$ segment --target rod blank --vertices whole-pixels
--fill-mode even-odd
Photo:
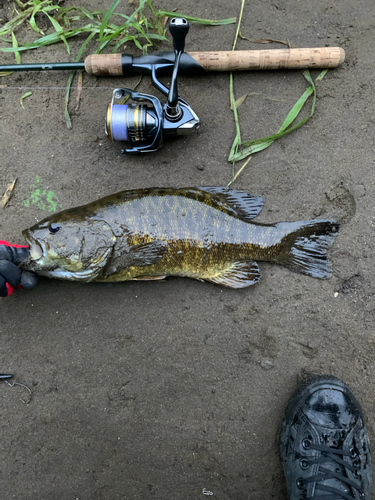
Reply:
[[[39,71],[62,70],[78,70],[85,69],[84,62],[64,62],[62,63],[53,63],[31,64],[25,64],[3,65],[0,66],[0,71],[12,71]]]

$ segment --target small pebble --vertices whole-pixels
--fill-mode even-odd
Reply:
[[[267,370],[271,369],[274,365],[273,361],[268,359],[263,359],[265,360],[261,360],[260,363],[261,368]]]

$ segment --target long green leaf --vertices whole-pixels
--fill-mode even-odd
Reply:
[[[108,10],[103,20],[100,28],[99,37],[100,42],[101,40],[102,39],[105,27],[111,16],[114,10],[120,2],[122,0],[114,0],[112,4]]]
[[[212,25],[210,26],[219,25],[223,25],[232,24],[236,22],[236,18],[233,18],[217,20],[204,19],[191,16],[176,12],[167,11],[163,10],[158,10],[155,15],[166,17],[180,17],[184,18],[188,21],[206,25]]]
[[[116,53],[120,46],[125,44],[127,42],[131,40],[131,35],[126,35],[126,36],[120,39],[115,45],[112,51],[114,53]]]
[[[31,13],[33,9],[34,8],[29,8],[19,14],[8,22],[1,28],[0,29],[0,36],[7,34],[10,31],[23,23],[25,19],[29,18],[28,17]]]
[[[43,31],[39,29],[37,25],[36,24],[35,17],[36,13],[40,10],[41,7],[40,4],[36,6],[31,15],[29,21],[30,25],[34,31],[42,35],[44,35]]]
[[[12,43],[14,48],[18,48],[18,45],[16,37],[12,31]],[[21,57],[19,52],[18,50],[15,54],[16,63],[19,64],[21,63]]]
[[[230,151],[229,158],[231,158],[235,156],[241,143],[241,136],[240,127],[237,110],[237,106],[234,94],[234,79],[233,72],[230,72],[230,85],[229,89],[230,93],[230,106],[233,111],[236,129],[236,135],[234,140]],[[238,23],[237,26],[236,33],[232,49],[233,52],[236,46],[243,14],[244,5],[246,0],[242,0]]]
[[[60,8],[55,16],[55,19],[63,18],[65,16],[70,12],[72,11],[76,11],[82,13],[79,15],[75,16],[73,16],[77,18],[77,20],[83,18],[81,17],[86,17],[90,19],[90,20],[94,20],[94,17],[95,13],[91,12],[86,9],[82,7],[75,6],[71,6],[71,7]]]
[[[0,51],[4,52],[8,52],[23,51],[38,48],[43,46],[50,45],[61,42],[61,37],[60,33],[55,32],[38,39],[33,42],[26,44],[15,49],[12,47],[4,48],[0,48]],[[75,29],[65,31],[64,34],[65,38],[68,39],[79,35],[83,33],[91,32],[98,33],[100,28],[92,24],[90,24],[83,27]]]
[[[277,133],[260,139],[242,142],[240,146],[248,146],[241,151],[231,155],[230,154],[229,161],[236,162],[245,158],[249,155],[258,152],[267,148],[276,140],[304,125],[314,114],[316,102],[316,90],[315,85],[308,70],[302,71],[303,75],[310,84],[310,85],[292,108]],[[311,95],[313,95],[313,101],[310,113],[308,116],[299,121],[296,125],[289,127],[297,117],[303,106]],[[316,80],[321,80],[326,73],[325,69],[317,78]]]
[[[64,31],[60,24],[52,17],[45,11],[44,12],[47,17],[48,17],[56,31],[59,35],[61,39],[64,43],[67,49],[68,53],[69,55],[70,53],[70,48],[68,43],[64,34]]]

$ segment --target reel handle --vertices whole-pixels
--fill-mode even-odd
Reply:
[[[183,52],[185,47],[185,39],[188,33],[189,29],[189,24],[186,19],[182,18],[173,18],[169,24],[169,30],[172,36],[173,40],[173,46],[176,51]]]
[[[167,118],[172,121],[176,121],[180,118],[182,113],[178,103],[178,97],[177,78],[180,59],[185,47],[185,39],[189,29],[189,24],[185,18],[174,18],[170,21],[169,28],[170,32],[173,38],[173,44],[175,51],[175,59],[170,88],[168,95],[168,101],[165,109]]]

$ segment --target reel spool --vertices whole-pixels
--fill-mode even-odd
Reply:
[[[160,64],[156,67],[151,63],[149,69],[154,86],[168,98],[167,103],[163,106],[157,97],[133,91],[126,88],[118,88],[114,90],[111,102],[108,107],[105,128],[106,134],[111,141],[123,141],[128,142],[133,146],[121,151],[125,153],[153,152],[161,147],[165,138],[181,135],[188,135],[194,133],[200,125],[199,119],[188,103],[178,96],[177,83],[177,78],[179,62],[184,49],[185,38],[189,29],[188,23],[185,19],[175,18],[170,23],[169,28],[172,35],[175,52],[175,58],[170,89],[164,86],[157,78],[156,72],[171,66],[170,61]],[[128,96],[133,101],[129,105],[118,102]]]
[[[126,96],[130,96],[128,89],[115,89],[111,103],[108,107],[107,111],[106,128],[106,134],[111,141],[130,141],[133,143],[143,142],[147,140],[152,142],[152,138],[157,136],[159,131],[159,119],[153,107],[149,107],[145,104],[138,104],[134,103],[128,104],[116,104],[115,99],[121,99]]]

